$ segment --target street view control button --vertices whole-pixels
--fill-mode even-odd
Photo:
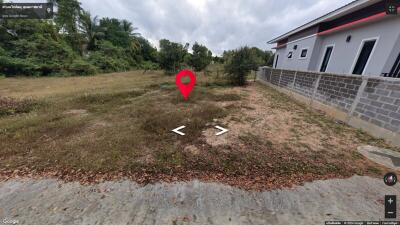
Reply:
[[[397,182],[397,177],[395,173],[387,173],[384,177],[384,183],[388,186],[394,186]]]
[[[387,219],[391,219],[396,218],[397,209],[396,204],[397,204],[396,197],[395,195],[386,195],[385,198],[385,218]]]

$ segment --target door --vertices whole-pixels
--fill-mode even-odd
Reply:
[[[326,50],[323,60],[321,65],[320,72],[326,72],[326,70],[330,60],[332,52],[333,52],[333,46],[329,46]]]
[[[371,55],[375,45],[376,41],[377,40],[370,40],[363,42],[362,48],[355,65],[353,70],[353,74],[362,75],[366,67]]]
[[[279,57],[279,55],[276,55],[276,57],[275,68],[277,68]]]

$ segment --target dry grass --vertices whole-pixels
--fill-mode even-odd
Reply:
[[[41,104],[29,111],[15,115],[3,115],[0,119],[0,173],[5,177],[15,175],[49,175],[71,180],[100,181],[104,179],[118,179],[128,177],[143,183],[163,180],[167,181],[197,179],[218,181],[251,189],[268,189],[299,184],[306,181],[336,177],[347,177],[355,174],[380,175],[385,169],[365,159],[356,152],[356,146],[363,144],[372,144],[387,147],[383,142],[342,124],[338,123],[323,115],[312,111],[267,87],[254,84],[244,88],[230,88],[210,77],[199,76],[199,82],[188,101],[184,101],[175,87],[174,79],[158,72],[144,74],[139,71],[88,77],[54,78],[24,78],[0,80],[0,92],[2,96],[18,98],[31,98]],[[216,137],[214,125],[226,126],[230,130],[227,135]],[[170,130],[185,124],[185,137],[174,135]]]

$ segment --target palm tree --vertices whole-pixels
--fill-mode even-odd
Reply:
[[[87,43],[86,51],[87,50],[93,50],[97,44],[97,40],[102,36],[104,36],[104,33],[99,29],[98,22],[98,16],[96,16],[92,18],[90,12],[82,10],[80,17],[80,28],[83,33],[85,36]]]
[[[130,46],[132,51],[135,52],[139,50],[141,48],[140,43],[138,39],[141,36],[139,32],[133,32],[139,29],[135,27],[133,27],[132,23],[126,20],[122,20],[121,25],[124,32],[128,33],[128,34],[131,38],[131,46]]]
[[[122,25],[123,30],[129,34],[129,36],[133,37],[137,37],[141,35],[139,34],[141,33],[133,32],[139,29],[137,28],[132,26],[132,23],[126,20],[122,20],[121,27]]]

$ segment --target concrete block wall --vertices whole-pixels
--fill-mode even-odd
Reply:
[[[316,84],[318,81],[318,75],[315,73],[309,73],[298,71],[300,72],[297,72],[293,90],[298,93],[305,96],[310,97],[312,97],[314,93],[314,91]]]
[[[268,84],[286,93],[290,93],[305,101],[315,108],[321,109],[352,126],[362,129],[370,134],[379,138],[383,138],[400,147],[400,79],[392,78],[374,77],[370,77],[351,75],[345,75],[298,71],[275,69],[267,67],[261,67],[258,72],[258,79],[264,83]]]
[[[280,75],[282,71],[283,70],[272,70],[271,74],[270,75],[270,82],[275,85],[278,85],[279,86],[280,79]]]
[[[400,80],[393,80],[389,81],[378,79],[372,79],[372,78],[367,81],[367,84],[354,111],[353,116],[357,117],[364,121],[369,122],[377,126],[382,127],[391,131],[400,133]]]
[[[337,107],[346,112],[350,112],[352,106],[356,98],[358,92],[362,83],[362,77],[349,77],[344,75],[324,74],[320,79],[315,98],[316,99],[324,103],[332,106]]]
[[[295,76],[295,71],[282,71],[280,78],[280,84],[278,84],[282,87],[287,86],[285,87],[291,88],[294,82]]]

